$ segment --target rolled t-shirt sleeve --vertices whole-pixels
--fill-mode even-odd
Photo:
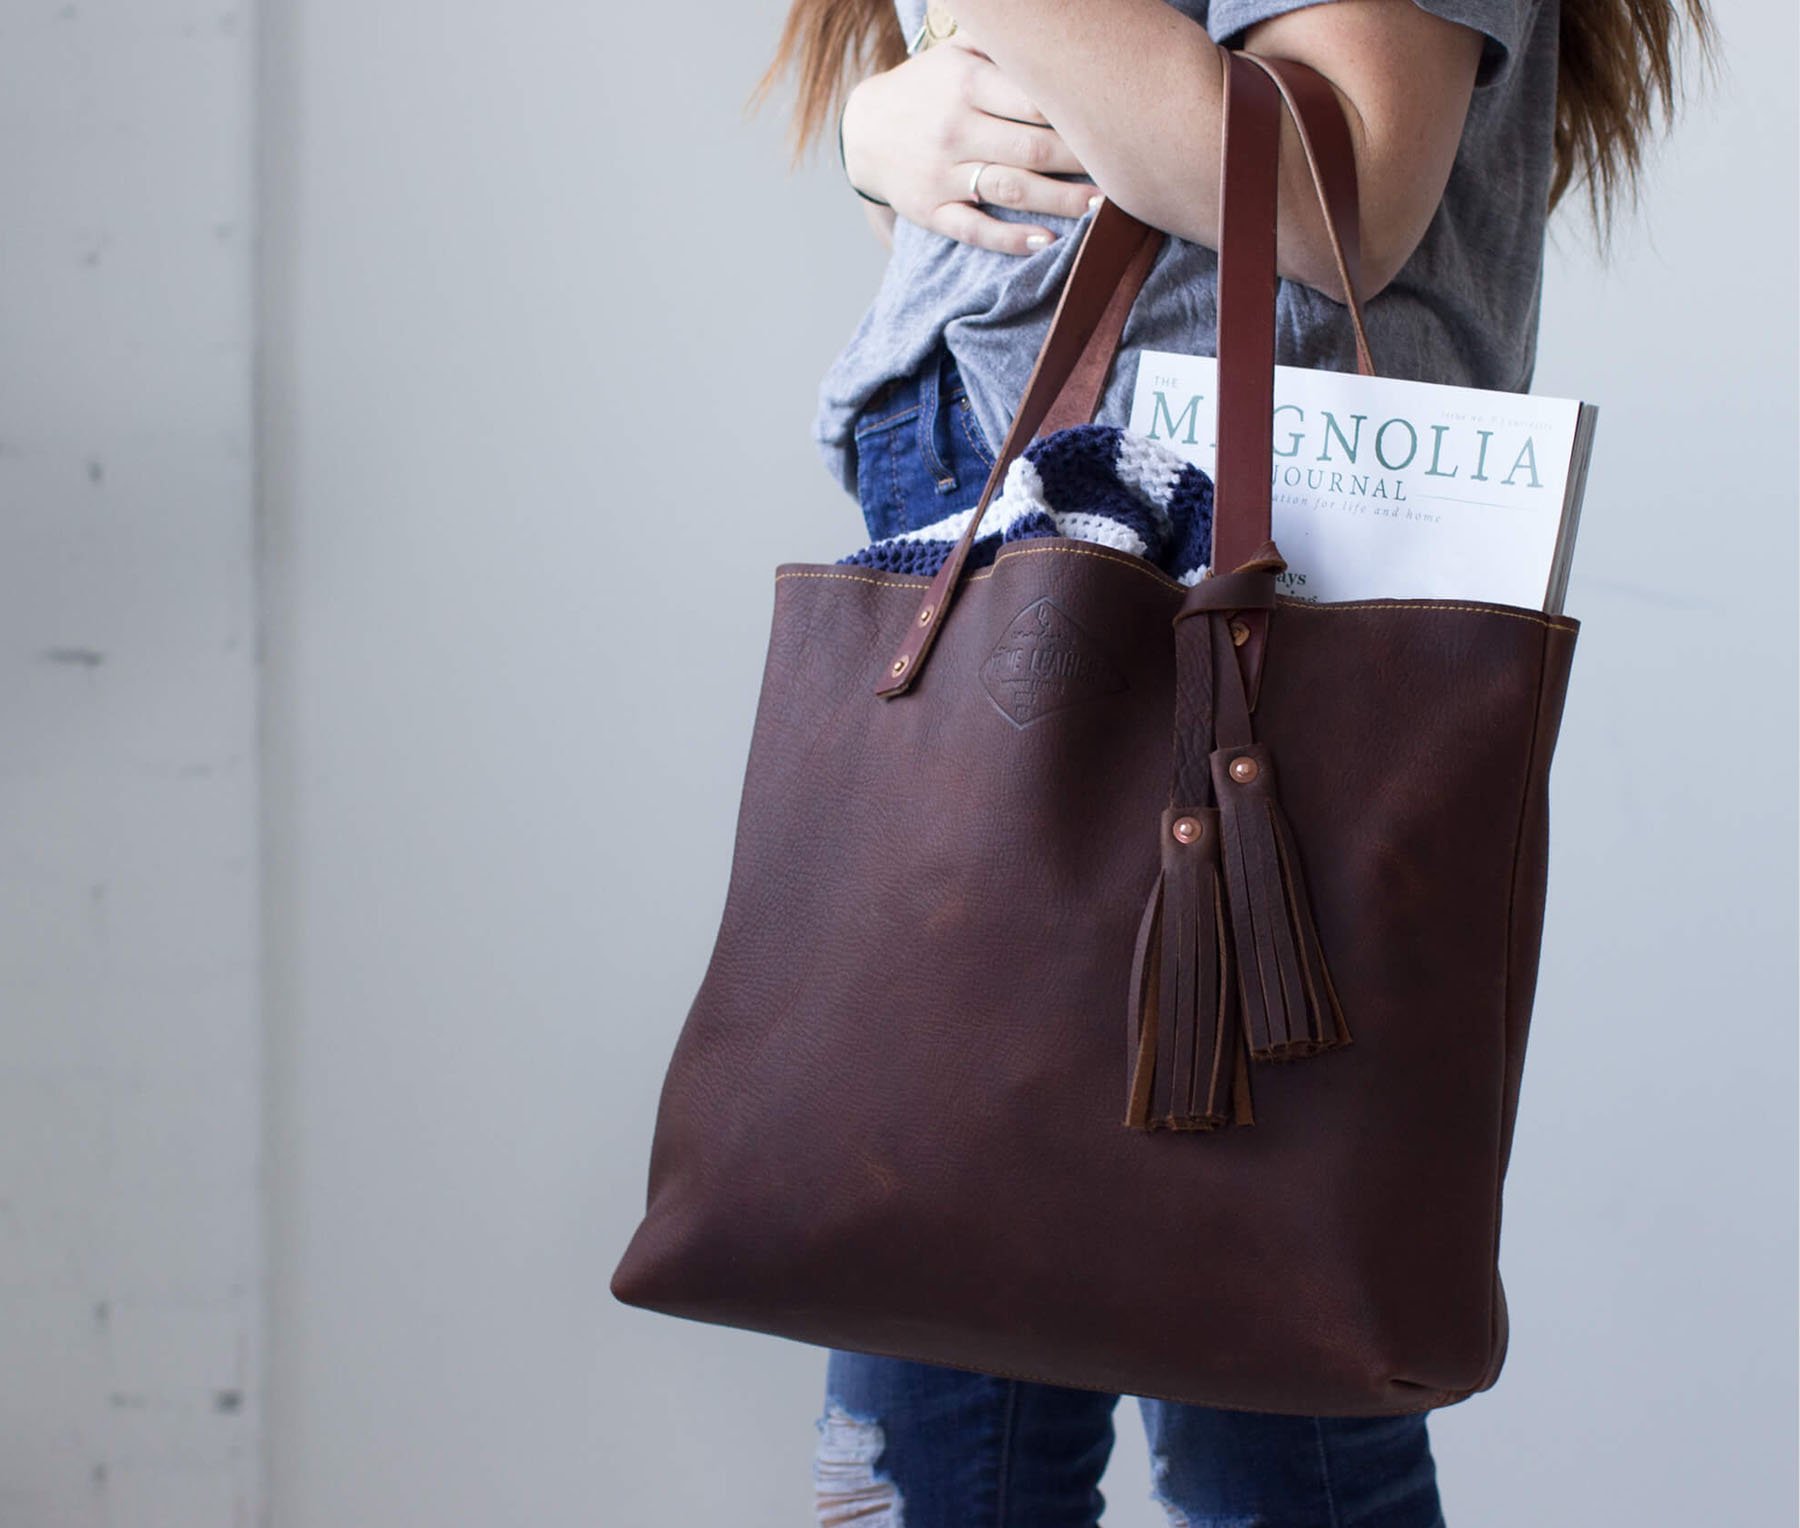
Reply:
[[[1474,83],[1478,91],[1507,80],[1528,26],[1530,9],[1537,0],[1412,0],[1421,10],[1473,28],[1483,34],[1483,46]],[[1207,17],[1207,31],[1220,46],[1241,46],[1244,31],[1260,21],[1331,0],[1212,0]]]

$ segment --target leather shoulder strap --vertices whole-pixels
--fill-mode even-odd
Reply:
[[[1326,214],[1325,222],[1354,334],[1359,374],[1376,375],[1364,327],[1359,195],[1354,151],[1344,113],[1331,83],[1314,69],[1287,59],[1244,53],[1244,57],[1272,75],[1295,121],[1315,191]]]
[[[1218,390],[1211,565],[1214,571],[1231,570],[1249,559],[1270,537],[1278,188],[1278,154],[1283,100],[1271,77],[1234,52],[1227,59],[1218,288]]]
[[[1342,111],[1327,80],[1311,68],[1288,60],[1245,53],[1246,57],[1272,75],[1293,117],[1319,201],[1326,210],[1326,226],[1353,330],[1359,374],[1375,375],[1363,321],[1359,201],[1353,148]],[[1125,270],[1111,300],[1059,394],[1038,428],[1044,436],[1094,419],[1129,312],[1162,244],[1149,241]]]
[[[1294,114],[1325,219],[1356,338],[1359,370],[1373,375],[1360,302],[1360,230],[1354,156],[1341,108],[1330,84],[1304,63],[1223,50],[1226,68],[1219,277],[1220,445],[1215,474],[1215,567],[1234,567],[1268,540],[1272,412],[1277,177],[1282,105]],[[887,663],[876,692],[890,699],[910,689],[949,610],[983,515],[1011,463],[1042,428],[1062,428],[1091,419],[1132,303],[1167,237],[1105,200],[1086,230],[1005,440],[959,542],[929,585],[903,642]]]
[[[1166,235],[1137,220],[1108,200],[1102,202],[1087,228],[1024,391],[1024,395],[980,497],[956,546],[934,577],[899,649],[890,659],[876,693],[889,699],[909,689],[946,615],[987,506],[1012,462],[1032,439],[1078,362],[1127,273],[1136,272],[1129,291],[1134,295]],[[1114,310],[1121,328],[1124,313]]]

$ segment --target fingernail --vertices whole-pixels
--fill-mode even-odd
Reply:
[[[1097,194],[1088,199],[1087,206],[1089,210],[1097,209],[1103,199],[1103,195]]]
[[[1045,247],[1050,241],[1050,235],[1042,233],[1034,233],[1027,236],[1025,242],[1029,248],[1038,249]]]

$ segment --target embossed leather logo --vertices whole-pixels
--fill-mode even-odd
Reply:
[[[980,669],[983,686],[1003,714],[1017,726],[1025,727],[1058,710],[1128,688],[1125,678],[1098,643],[1049,598],[1039,599],[1019,614]]]

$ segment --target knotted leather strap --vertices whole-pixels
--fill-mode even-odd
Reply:
[[[1254,733],[1252,715],[1283,559],[1270,536],[1277,171],[1281,103],[1299,98],[1272,72],[1234,54],[1228,59],[1220,264],[1219,417],[1211,571],[1189,592],[1175,618],[1174,744],[1170,804],[1162,815],[1160,869],[1141,917],[1128,996],[1126,1125],[1140,1129],[1211,1130],[1254,1123],[1249,1063],[1293,1060],[1348,1044],[1352,1038],[1330,977],[1309,900],[1299,851],[1279,801],[1273,758]],[[1348,292],[1355,293],[1354,264],[1339,257]],[[1330,211],[1331,196],[1315,170],[1315,182]]]

